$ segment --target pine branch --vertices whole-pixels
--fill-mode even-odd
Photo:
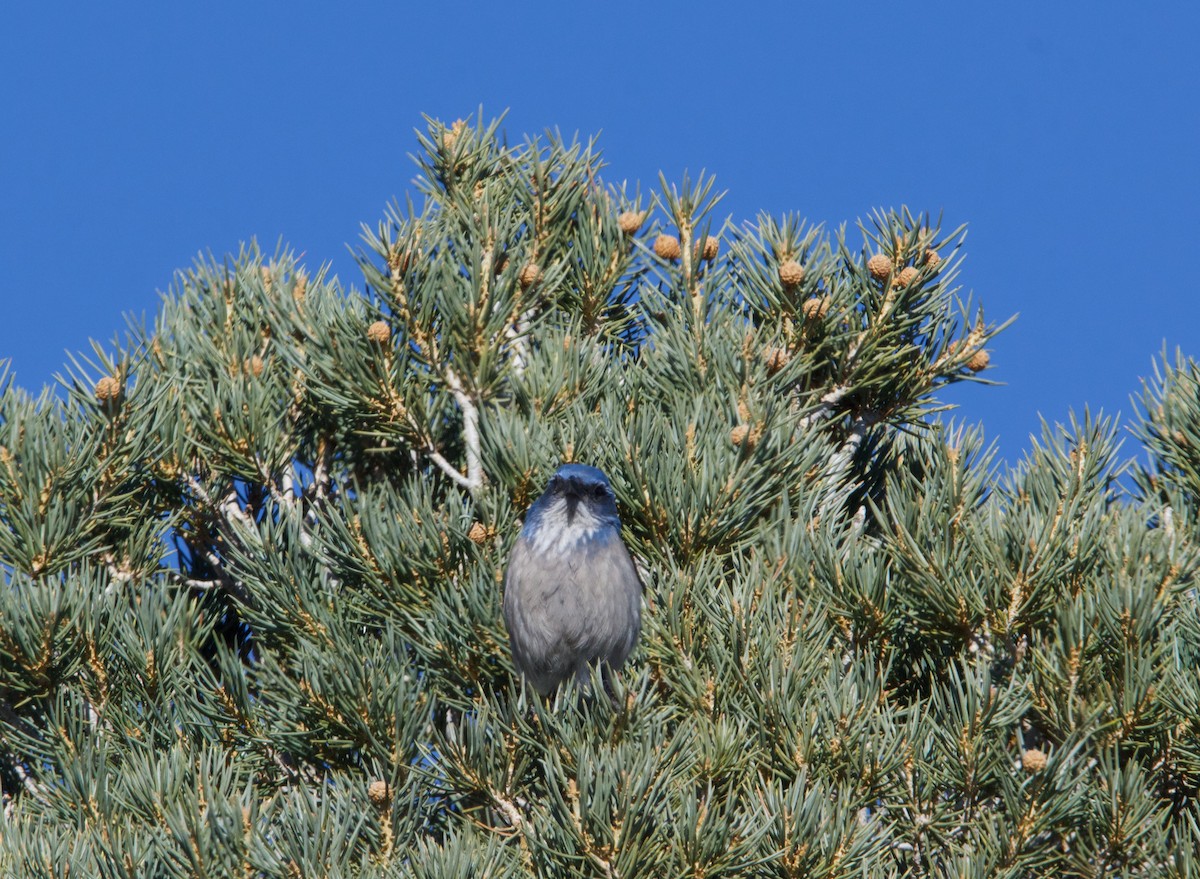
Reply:
[[[851,392],[851,388],[845,385],[836,387],[825,394],[819,400],[819,405],[811,412],[799,420],[796,427],[800,431],[807,431],[814,427],[821,422],[831,417],[837,405]]]
[[[483,487],[484,479],[479,430],[479,410],[475,402],[467,392],[454,369],[447,366],[444,374],[447,385],[460,409],[463,419],[463,436],[467,461],[467,473],[465,477],[451,466],[436,452],[429,450],[430,457],[457,483],[466,489],[476,499]]]

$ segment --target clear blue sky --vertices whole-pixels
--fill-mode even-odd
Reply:
[[[116,3],[7,3],[0,19],[0,358],[11,358],[18,383],[37,390],[91,337],[107,339],[124,326],[123,313],[154,314],[160,290],[202,250],[222,254],[254,235],[269,250],[281,236],[314,265],[329,261],[344,281],[361,284],[345,246],[411,186],[414,134],[424,112],[445,119],[511,109],[504,126],[513,139],[551,127],[601,135],[610,179],[654,184],[658,172],[709,169],[729,194],[719,209],[738,220],[790,211],[835,225],[889,205],[944,212],[947,224],[971,223],[962,280],[997,321],[1019,311],[1019,321],[995,343],[990,377],[1007,383],[999,388],[969,386],[951,395],[965,418],[982,422],[1009,461],[1021,457],[1041,414],[1062,421],[1073,406],[1130,414],[1129,398],[1164,343],[1200,358],[1200,193],[1200,7],[1187,3],[561,3]]]

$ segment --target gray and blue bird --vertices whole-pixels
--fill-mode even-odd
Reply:
[[[636,567],[620,536],[621,527],[611,484],[601,469],[581,464],[565,464],[557,470],[542,495],[529,507],[521,533],[511,553],[505,579],[503,606],[515,666],[540,694],[549,695],[571,676],[586,687],[590,666],[600,664],[606,685],[631,652],[639,635],[642,588]]]

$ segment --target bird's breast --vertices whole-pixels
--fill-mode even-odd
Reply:
[[[586,552],[592,543],[600,537],[605,525],[578,512],[569,522],[565,522],[554,527],[543,526],[532,536],[529,542],[532,550],[540,555],[564,555]]]

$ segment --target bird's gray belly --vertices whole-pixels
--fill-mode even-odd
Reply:
[[[520,606],[514,638],[514,648],[527,659],[531,668],[549,678],[562,678],[574,673],[588,662],[603,660],[618,667],[630,652],[639,626],[638,611],[641,590],[629,581],[632,567],[623,546],[613,547],[601,547],[601,552],[581,552],[569,561],[554,553],[532,553],[524,569],[533,573],[508,586],[518,592],[512,598]]]

